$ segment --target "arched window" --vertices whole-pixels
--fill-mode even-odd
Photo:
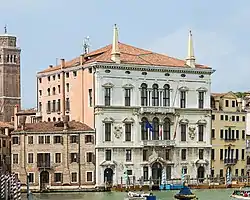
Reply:
[[[152,138],[154,140],[159,140],[159,119],[155,117],[153,120],[153,132],[152,135],[153,133]]]
[[[152,96],[152,106],[159,106],[159,98],[158,85],[157,84],[153,84],[152,89],[153,87]]]
[[[248,155],[247,158],[247,165],[250,165],[250,157]]]
[[[56,91],[55,87],[53,87],[53,95],[55,95]]]
[[[166,140],[170,140],[170,132],[171,122],[169,118],[165,118],[164,120],[163,129],[163,139]]]
[[[56,117],[53,117],[53,122],[56,122]]]
[[[148,132],[146,126],[147,120],[148,122],[147,118],[143,117],[141,120],[141,140],[148,140]]]
[[[163,98],[163,106],[170,106],[170,86],[167,84],[164,85]]]
[[[48,96],[50,96],[50,88],[47,89]]]
[[[142,85],[141,83],[141,106],[147,106],[147,95],[148,97],[147,90],[147,84],[143,83]]]
[[[51,118],[48,118],[48,122],[52,121],[51,120]]]

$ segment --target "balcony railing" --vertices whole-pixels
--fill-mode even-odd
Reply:
[[[144,146],[175,146],[175,140],[145,140],[141,142],[141,145]]]
[[[224,138],[225,141],[228,142],[236,141],[236,138]]]
[[[146,113],[161,113],[159,114],[174,113],[175,111],[175,109],[171,107],[162,107],[154,106],[156,107],[152,106],[144,106],[146,107],[142,107],[141,106],[140,111],[141,114]]]
[[[51,163],[47,161],[43,162],[38,162],[37,165],[38,168],[51,168]]]
[[[237,163],[237,159],[235,159],[229,158],[231,159],[228,158],[226,159],[224,159],[224,164],[229,165],[233,165]]]

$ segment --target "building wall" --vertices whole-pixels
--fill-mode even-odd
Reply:
[[[212,143],[214,154],[214,158],[212,158],[212,169],[214,176],[221,176],[225,177],[227,168],[229,167],[231,168],[232,176],[241,175],[246,175],[246,153],[245,149],[246,145],[246,112],[240,109],[241,105],[241,101],[232,93],[228,93],[220,97],[215,97],[218,105],[221,107],[214,108],[213,113],[212,128],[212,132],[214,132],[214,136],[212,139]],[[225,157],[225,150],[228,150],[229,146],[234,151],[232,156],[232,153],[229,158],[235,160],[229,161],[231,160],[227,161],[228,156]],[[230,138],[226,137],[225,131],[229,131],[231,127],[231,133],[234,132],[234,136]],[[238,102],[238,105],[235,104],[235,107],[232,106],[232,101]],[[236,152],[238,148],[238,158],[236,158]],[[228,107],[226,107],[226,101],[230,102],[229,103]],[[223,151],[223,155],[221,158],[220,151]],[[223,135],[220,134],[223,129]],[[242,150],[243,152],[244,155],[242,155]],[[227,163],[230,161],[232,163]]]
[[[93,79],[93,75],[88,68],[82,68],[78,62],[78,66],[68,69],[64,69],[65,73],[65,98],[69,98],[70,102],[70,109],[68,112],[66,109],[66,114],[69,115],[71,121],[72,120],[79,121],[84,123],[93,128],[94,124],[93,117],[89,117],[93,115],[93,104],[91,107],[89,104],[89,89],[93,89],[92,94],[94,94],[93,84],[94,85]],[[38,74],[37,77],[38,87],[37,91],[38,99],[38,110],[42,117],[42,121],[57,121],[61,120],[62,102],[62,78],[63,74],[60,69],[50,73]],[[48,112],[47,107],[48,101],[52,102],[51,103],[51,109],[53,100],[56,100],[56,110]],[[61,108],[59,113],[57,110],[57,102],[59,98],[61,102]],[[42,110],[39,110],[39,103],[43,104],[42,105]],[[55,94],[53,94],[53,88],[55,88]],[[50,89],[50,95],[48,95],[48,89]],[[67,85],[69,85],[69,90],[67,90]],[[58,88],[60,86],[60,94]],[[60,78],[57,77],[60,76]]]
[[[10,159],[11,152],[10,139],[9,135],[11,130],[8,128],[0,128],[0,173],[10,172],[11,168],[9,167],[11,166]]]
[[[151,168],[158,158],[163,158],[163,171],[169,166],[171,167],[171,178],[181,178],[182,167],[187,167],[187,173],[192,179],[197,177],[197,170],[199,166],[204,166],[205,176],[210,174],[211,126],[210,95],[210,75],[204,74],[203,78],[198,77],[201,75],[175,71],[170,72],[170,77],[166,76],[167,73],[155,70],[147,71],[147,75],[142,75],[142,70],[138,66],[137,70],[133,70],[128,67],[125,69],[103,68],[101,67],[96,69],[96,94],[95,98],[96,104],[95,116],[96,130],[96,179],[98,187],[104,185],[104,173],[107,168],[112,168],[114,173],[113,180],[113,184],[118,184],[124,175],[124,170],[133,170],[132,174],[137,179],[143,176],[143,166],[149,166],[149,178],[152,174]],[[145,145],[141,137],[141,118],[146,117],[151,124],[154,117],[159,118],[161,125],[165,116],[171,120],[171,138],[167,141],[162,140],[148,141],[151,145]],[[152,106],[152,101],[150,98],[150,105],[141,107],[141,99],[140,88],[142,83],[146,83],[150,91],[152,91],[152,84],[159,84],[159,91],[162,92],[164,84],[169,84],[171,89],[170,107],[161,106]],[[125,126],[126,120],[132,120],[132,142],[125,142]],[[105,130],[105,122],[112,122],[112,131],[111,142],[104,142]],[[124,87],[131,87],[131,106],[124,106]],[[186,108],[180,109],[180,89],[187,89],[187,99]],[[183,121],[187,121],[186,142],[180,142],[180,125]],[[104,106],[104,95],[105,87],[111,87],[111,106]],[[204,109],[198,109],[198,89],[205,90]],[[204,141],[199,143],[197,128],[199,123],[204,122]],[[132,162],[126,162],[125,150],[132,149]],[[107,162],[105,159],[105,150],[112,150],[112,160]],[[187,149],[187,158],[184,162],[180,158],[181,149]],[[149,153],[148,157],[148,161],[143,161],[143,149],[148,149]],[[198,155],[198,149],[204,149],[204,158],[200,161]],[[166,160],[164,151],[169,148],[171,152],[170,160]],[[173,137],[176,129],[176,138]],[[180,75],[185,73],[186,77]]]
[[[78,188],[79,186],[83,187],[89,185],[94,185],[95,181],[94,177],[95,169],[94,161],[92,162],[87,162],[86,153],[91,151],[94,155],[94,132],[63,132],[59,133],[56,133],[27,133],[26,137],[22,132],[21,134],[17,133],[12,134],[12,138],[17,136],[19,139],[19,144],[12,144],[12,170],[17,174],[19,178],[22,183],[26,183],[26,174],[33,173],[34,178],[34,182],[31,183],[31,189],[39,190],[41,185],[40,182],[40,175],[43,170],[49,171],[50,180],[49,181],[49,188],[53,189],[62,187],[64,185]],[[70,143],[70,135],[77,135],[80,133],[80,175],[81,179],[79,184],[79,163],[75,162],[71,163],[71,153],[77,153],[79,156],[79,143]],[[44,169],[37,166],[37,153],[50,153],[50,167]],[[50,144],[38,144],[39,136],[50,136]],[[54,183],[54,173],[63,173],[63,182],[59,183]],[[63,144],[53,144],[54,136],[63,136]],[[93,143],[85,143],[85,136],[90,134],[93,138]],[[56,163],[55,153],[61,153],[61,163]],[[86,176],[87,172],[92,172],[93,177],[92,181],[88,181]],[[18,163],[14,164],[13,161],[13,155],[18,153]],[[29,160],[28,155],[29,153],[33,153],[33,163],[29,163],[28,160]],[[77,182],[72,182],[72,173],[77,173]],[[28,137],[33,135],[33,144],[28,144]]]

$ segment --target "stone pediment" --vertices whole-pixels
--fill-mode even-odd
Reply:
[[[131,89],[135,87],[131,84],[129,83],[122,86],[122,87],[127,89]]]
[[[197,124],[203,125],[207,124],[207,121],[205,119],[201,119],[197,121]]]
[[[104,118],[103,122],[106,123],[113,123],[114,121],[115,120],[111,117],[108,117]]]
[[[103,84],[102,86],[106,88],[110,88],[114,87],[114,84],[110,82]]]
[[[178,89],[181,91],[188,91],[190,89],[186,86],[183,86]]]
[[[208,91],[207,88],[204,87],[200,87],[196,90],[199,92],[207,92]]]
[[[196,166],[197,165],[208,165],[209,163],[209,161],[205,159],[206,160],[198,159],[195,161]]]
[[[135,122],[133,118],[125,118],[123,121],[123,123],[134,123]]]
[[[102,166],[106,166],[107,167],[111,166],[115,166],[118,164],[114,161],[104,161],[99,165]]]
[[[189,120],[187,119],[182,119],[178,122],[181,124],[188,124],[189,122]]]
[[[222,98],[227,99],[227,98],[230,99],[237,99],[237,96],[231,91],[227,93],[222,96]]]

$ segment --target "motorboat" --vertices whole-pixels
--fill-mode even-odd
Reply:
[[[131,192],[131,191],[127,193],[127,199],[130,200],[147,200],[147,197],[154,195],[151,193],[139,193]]]
[[[229,196],[236,199],[241,199],[250,200],[250,191],[240,190],[236,190]]]

